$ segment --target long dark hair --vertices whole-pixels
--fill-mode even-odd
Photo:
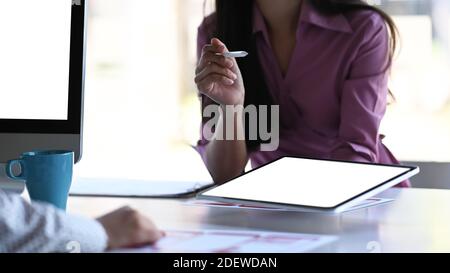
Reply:
[[[254,37],[252,34],[253,28],[252,12],[253,8],[254,0],[216,0],[216,23],[214,35],[223,41],[230,50],[245,50],[250,53],[247,58],[239,59],[238,63],[244,79],[244,83],[246,91],[245,98],[245,105],[273,105],[273,100],[267,88],[259,62]],[[360,10],[370,10],[379,14],[385,21],[388,27],[390,35],[389,56],[388,54],[389,61],[386,70],[390,68],[392,59],[398,43],[398,32],[395,24],[391,17],[383,11],[360,0],[303,0],[308,2],[318,11],[326,15],[332,15]],[[254,141],[247,140],[247,145],[251,150],[261,144],[261,140]]]

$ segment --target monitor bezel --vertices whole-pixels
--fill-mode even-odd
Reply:
[[[83,111],[84,77],[85,79],[85,57],[86,25],[86,4],[87,0],[72,0],[71,16],[70,61],[68,90],[69,94],[68,99],[68,120],[61,120],[5,119],[0,119],[0,133],[28,133],[51,134],[80,134],[82,129]]]

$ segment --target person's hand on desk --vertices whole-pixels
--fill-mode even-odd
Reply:
[[[103,225],[108,237],[108,249],[114,249],[140,246],[148,244],[152,244],[164,236],[164,233],[158,229],[152,221],[137,211],[129,207],[124,207],[122,208],[107,214],[97,219]]]

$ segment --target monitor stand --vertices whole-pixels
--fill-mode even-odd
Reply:
[[[7,191],[11,191],[19,193],[23,192],[25,188],[25,183],[21,181],[13,180],[7,177],[5,171],[5,164],[0,163],[0,189]]]

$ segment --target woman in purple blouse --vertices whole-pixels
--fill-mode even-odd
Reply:
[[[396,41],[396,28],[391,18],[383,12],[358,0],[216,0],[216,12],[205,19],[199,28],[198,37],[198,52],[199,60],[195,79],[202,101],[202,110],[211,105],[217,107],[222,113],[211,130],[215,135],[211,138],[206,138],[203,133],[209,119],[203,115],[202,136],[197,148],[216,183],[222,183],[242,174],[249,159],[255,168],[284,156],[294,156],[390,164],[399,164],[382,142],[383,136],[379,134],[380,123],[385,113],[389,94],[388,77]],[[279,146],[273,151],[262,151],[261,140],[255,141],[236,139],[221,140],[217,135],[229,129],[248,131],[249,124],[244,121],[242,111],[226,116],[226,105],[242,106],[255,105],[279,105]],[[245,58],[236,59],[223,57],[219,53],[244,49],[250,54]]]

